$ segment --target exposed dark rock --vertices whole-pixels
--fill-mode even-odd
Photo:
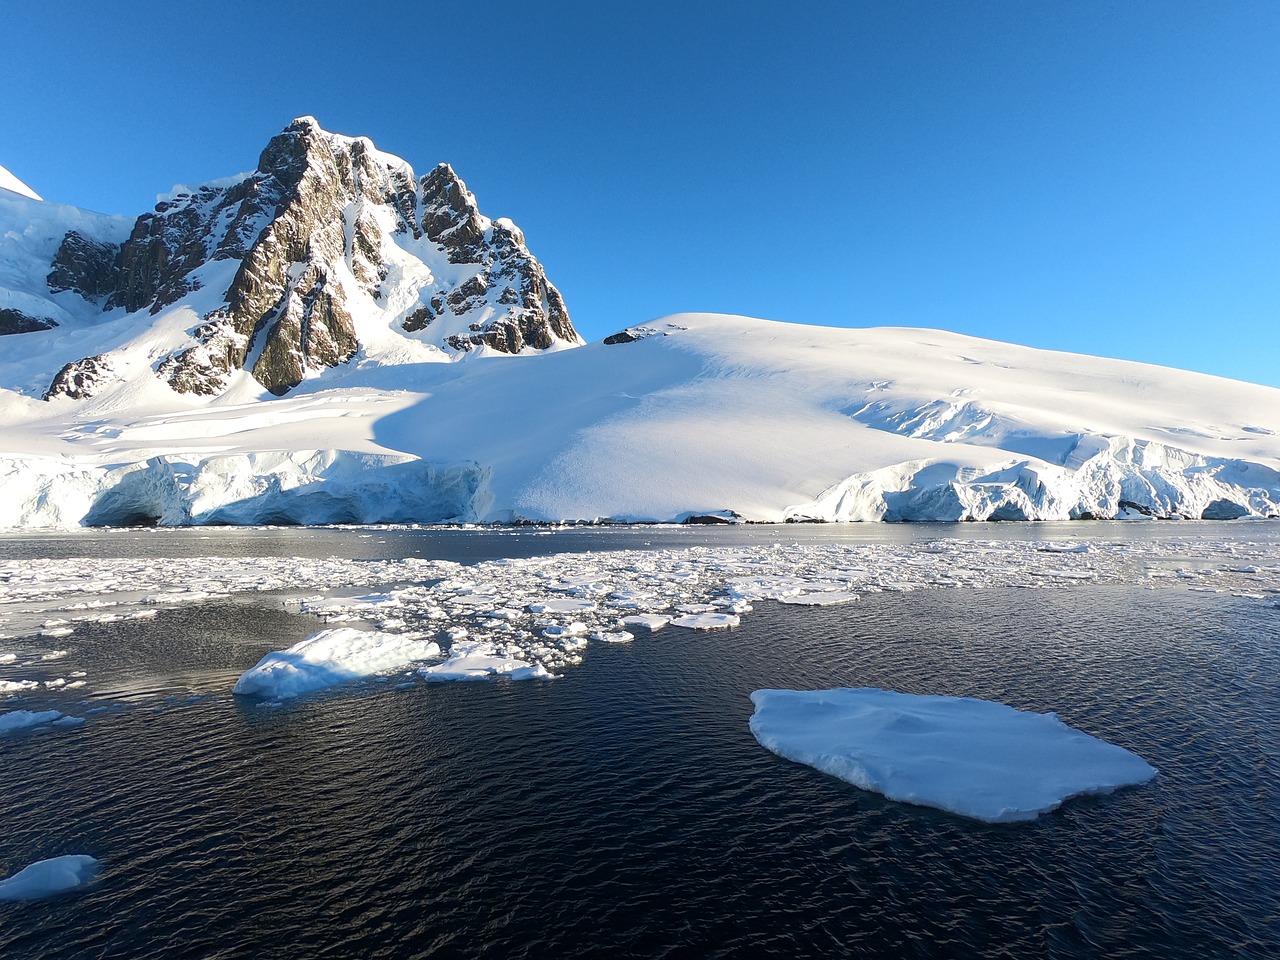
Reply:
[[[118,284],[120,247],[115,244],[101,242],[88,238],[76,231],[71,231],[64,238],[54,258],[47,282],[53,292],[73,291],[89,301],[100,301],[114,293]]]
[[[86,358],[66,364],[54,378],[42,398],[46,401],[58,396],[64,396],[74,400],[86,399],[95,395],[105,385],[118,379],[110,361],[107,357],[100,355]]]
[[[745,522],[744,518],[734,510],[723,510],[701,514],[692,514],[685,518],[681,523],[692,525],[710,525],[739,524]]]
[[[291,287],[282,313],[267,333],[263,351],[251,370],[255,378],[273,394],[282,395],[302,380],[309,370],[335,366],[350,359],[359,350],[353,320],[342,303],[330,293],[326,276],[313,268]]]
[[[481,243],[485,230],[475,199],[448,163],[442,163],[421,180],[422,228],[428,238],[442,247],[452,263],[484,263],[484,251]]]
[[[50,329],[59,325],[53,319],[45,317],[34,317],[16,309],[10,308],[0,308],[0,336],[33,332]]]
[[[1249,515],[1249,510],[1241,504],[1225,499],[1218,499],[1207,505],[1201,515],[1201,519],[1208,520],[1227,520],[1238,519]]]
[[[401,323],[401,328],[407,332],[417,332],[426,328],[437,315],[429,306],[422,305],[404,318]]]
[[[643,338],[633,335],[629,330],[624,330],[604,338],[602,342],[606,345],[614,345],[635,342]]]

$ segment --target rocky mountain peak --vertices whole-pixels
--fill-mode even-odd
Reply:
[[[213,396],[225,390],[236,370],[245,369],[276,395],[355,357],[364,348],[360,325],[383,326],[456,355],[484,346],[507,354],[581,343],[560,296],[510,220],[491,221],[480,213],[475,197],[448,164],[441,163],[419,181],[405,161],[377,150],[370,140],[329,133],[312,117],[298,117],[267,143],[253,174],[176,194],[139,218],[126,242],[117,246],[69,233],[55,259],[48,283],[54,290],[71,290],[107,309],[160,314],[180,302],[208,302],[209,264],[227,260],[239,262],[232,280],[188,332],[191,343],[156,360],[154,371],[176,391]],[[59,389],[71,376],[64,368],[47,394],[86,396],[93,388],[80,377],[75,392]],[[84,360],[67,366],[83,370]]]

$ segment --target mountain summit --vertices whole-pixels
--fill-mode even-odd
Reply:
[[[581,344],[561,297],[511,221],[484,217],[464,182],[444,163],[419,180],[405,161],[377,150],[369,140],[328,133],[312,117],[301,117],[268,142],[254,172],[174,194],[137,219],[127,237],[116,239],[74,229],[67,232],[49,265],[47,284],[53,295],[72,293],[103,314],[154,317],[147,358],[155,375],[179,394],[220,396],[243,369],[272,394],[283,395],[303,381],[354,359],[432,348],[444,359],[481,348],[513,355]],[[130,358],[106,352],[68,361],[54,376],[43,396],[84,399],[120,380]],[[57,319],[36,317],[49,328]]]

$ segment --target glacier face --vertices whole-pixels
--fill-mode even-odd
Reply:
[[[1151,517],[1228,519],[1280,515],[1280,390],[1181,371],[1026,348],[926,330],[820,328],[716,315],[682,315],[649,325],[652,334],[530,356],[471,356],[458,363],[348,364],[279,397],[234,395],[207,400],[120,391],[76,402],[63,397],[46,403],[0,390],[0,419],[5,425],[0,474],[7,495],[0,507],[0,526],[64,527],[82,524],[327,523],[560,520],[677,521],[699,514],[763,521],[939,521]]]

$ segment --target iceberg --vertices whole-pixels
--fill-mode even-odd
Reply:
[[[233,688],[233,694],[277,700],[291,698],[405,666],[416,661],[431,659],[440,656],[440,646],[415,634],[396,634],[343,627],[321,631],[284,650],[268,653],[252,668],[243,673]]]
[[[1029,821],[1076,796],[1109,793],[1118,788],[1148,782],[1158,772],[1135,754],[1066,725],[1054,713],[1039,714],[980,699],[910,694],[871,688],[810,691],[767,689],[751,693],[755,709],[749,727],[761,745],[784,758],[805,764],[893,800],[932,807],[989,823]]]
[[[35,900],[70,891],[90,883],[101,869],[101,862],[89,855],[66,855],[36,862],[0,882],[0,901]]]

